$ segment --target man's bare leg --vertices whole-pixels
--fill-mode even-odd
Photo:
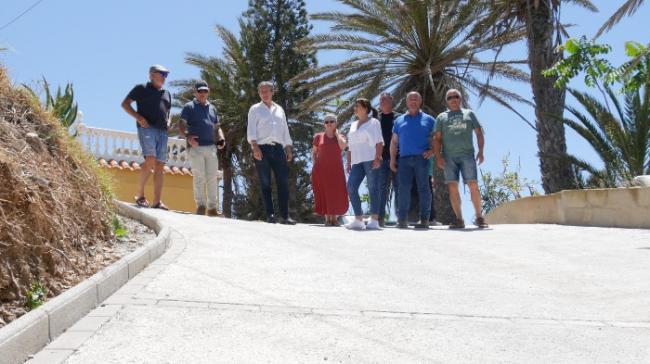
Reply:
[[[449,182],[448,184],[449,196],[453,211],[458,219],[462,219],[461,200],[459,190],[459,182]]]
[[[154,197],[153,204],[154,206],[161,202],[161,197],[163,185],[163,174],[165,163],[159,161],[155,161],[154,176]]]
[[[145,196],[145,186],[148,180],[152,170],[153,170],[156,162],[155,156],[145,156],[145,161],[142,166],[140,176],[139,182],[138,193],[137,197],[140,198]]]
[[[479,187],[477,181],[472,181],[474,182],[468,182],[468,185],[470,190],[472,202],[474,206],[476,217],[482,217],[481,206],[481,197]]]

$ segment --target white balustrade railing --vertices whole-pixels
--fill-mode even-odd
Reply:
[[[143,158],[141,152],[137,133],[98,128],[80,124],[77,128],[77,138],[84,147],[97,159],[102,158],[108,161],[110,160],[143,163]],[[170,137],[168,141],[168,158],[167,165],[171,167],[183,167],[190,168],[189,157],[186,148],[186,141],[183,139]]]

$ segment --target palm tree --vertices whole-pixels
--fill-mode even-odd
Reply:
[[[466,100],[471,95],[492,99],[514,111],[510,101],[528,102],[520,96],[490,83],[494,76],[520,81],[527,81],[529,76],[512,65],[525,62],[488,59],[489,51],[521,39],[523,33],[521,29],[505,32],[495,31],[479,20],[487,9],[483,1],[437,0],[414,1],[376,0],[339,0],[352,9],[352,13],[328,12],[313,15],[312,19],[332,22],[331,32],[311,37],[304,45],[308,51],[329,50],[342,50],[350,52],[350,58],[339,63],[310,69],[294,79],[317,91],[303,102],[303,112],[320,111],[331,108],[333,103],[344,120],[351,115],[352,102],[335,102],[341,99],[353,100],[358,97],[373,99],[383,92],[390,91],[396,102],[396,109],[404,109],[405,95],[414,89],[423,95],[423,111],[435,115],[446,109],[444,95],[449,88],[457,88],[463,92]],[[445,185],[435,190],[437,220],[448,224],[453,218]],[[442,180],[442,172],[436,168],[435,179]]]
[[[622,185],[630,185],[635,176],[650,174],[650,98],[646,96],[649,89],[646,85],[646,95],[642,94],[640,90],[626,94],[624,98],[624,108],[620,103],[616,95],[609,87],[605,85],[606,92],[613,106],[613,112],[607,106],[588,94],[571,89],[569,91],[584,109],[586,114],[573,107],[566,107],[575,119],[564,119],[564,123],[576,132],[589,143],[596,152],[603,163],[603,168],[596,167],[591,164],[572,155],[568,155],[565,159],[574,165],[579,172],[586,172],[590,175],[585,187],[618,187]]]
[[[598,31],[594,38],[597,38],[601,35],[610,30],[617,24],[626,16],[630,16],[637,12],[639,8],[644,4],[644,0],[627,0],[621,6],[601,27]]]
[[[537,138],[543,189],[548,193],[574,188],[574,174],[570,164],[563,158],[554,158],[550,155],[565,155],[567,151],[564,125],[555,121],[562,117],[565,104],[565,90],[553,87],[556,77],[545,77],[542,72],[551,67],[563,57],[562,52],[559,47],[566,32],[560,20],[560,11],[563,3],[570,3],[579,5],[590,11],[597,11],[596,7],[588,0],[491,0],[491,14],[486,21],[496,25],[497,29],[509,29],[525,26],[528,50],[528,62],[531,74],[531,83],[535,106]]]

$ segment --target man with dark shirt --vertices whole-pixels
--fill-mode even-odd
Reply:
[[[208,99],[209,91],[208,84],[204,81],[195,83],[195,99],[185,104],[182,110],[179,126],[179,132],[187,138],[189,153],[192,170],[194,195],[197,207],[197,215],[205,215],[207,206],[207,216],[218,216],[218,164],[217,149],[223,149],[223,133],[219,126],[219,119],[215,107],[211,105]]]
[[[401,114],[393,111],[394,104],[392,95],[388,93],[382,93],[380,96],[380,112],[378,116],[381,126],[384,143],[382,154],[383,161],[379,171],[380,191],[381,191],[380,200],[379,223],[381,227],[385,226],[386,209],[390,190],[391,182],[394,195],[395,206],[397,206],[398,196],[398,180],[395,172],[391,171],[390,166],[390,145],[392,137],[394,122]]]
[[[150,82],[135,86],[120,105],[128,114],[136,119],[138,135],[143,155],[145,160],[141,170],[138,193],[135,198],[137,206],[157,208],[167,210],[166,206],[162,203],[161,198],[163,182],[163,169],[167,160],[167,143],[168,139],[167,130],[170,118],[170,112],[172,101],[170,92],[163,88],[166,79],[170,71],[161,65],[150,66],[149,73]],[[154,171],[154,199],[151,206],[145,196],[144,188],[152,170]],[[132,108],[132,102],[136,102],[137,111]]]

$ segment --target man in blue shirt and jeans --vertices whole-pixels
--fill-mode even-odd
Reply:
[[[217,110],[208,102],[209,88],[207,82],[201,81],[195,84],[195,99],[185,104],[181,113],[181,121],[179,125],[180,134],[186,137],[188,144],[189,154],[193,177],[194,197],[196,202],[198,215],[205,215],[207,206],[207,216],[218,216],[217,198],[218,194],[218,165],[217,148],[222,149],[225,144],[223,143],[224,137],[219,125]]]
[[[435,118],[421,111],[422,97],[418,92],[410,92],[407,96],[406,103],[408,112],[397,119],[394,126],[390,152],[391,156],[391,170],[396,171],[399,182],[398,220],[398,227],[403,229],[408,227],[407,219],[411,201],[411,180],[415,177],[419,197],[420,221],[416,224],[416,228],[423,229],[429,229],[429,218],[431,207],[431,191],[429,187],[429,160],[433,154],[431,146],[431,137],[435,124]],[[397,149],[400,153],[399,161],[397,161]]]

